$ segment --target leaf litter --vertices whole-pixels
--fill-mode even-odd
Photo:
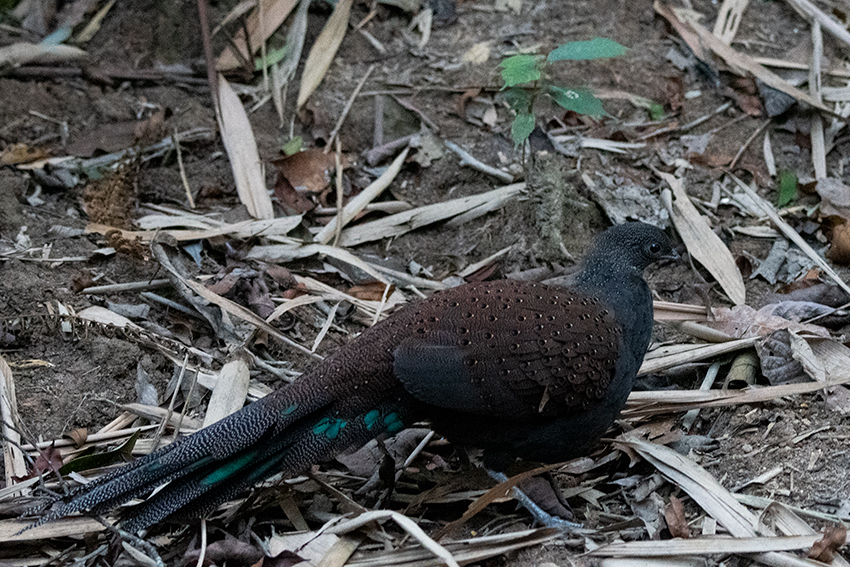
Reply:
[[[90,235],[48,239],[37,217],[27,231],[16,203],[0,216],[0,260],[10,274],[3,307],[13,298],[26,308],[3,313],[3,400],[4,437],[24,436],[3,453],[7,477],[0,499],[11,506],[35,488],[35,476],[78,447],[131,447],[136,455],[152,450],[150,438],[133,441],[149,420],[168,423],[161,443],[218,417],[270,391],[258,378],[289,381],[313,359],[424,292],[495,273],[506,274],[543,261],[562,271],[579,248],[548,258],[533,246],[534,228],[523,211],[541,202],[519,152],[511,152],[509,115],[489,98],[482,118],[447,128],[457,104],[446,93],[484,93],[491,83],[485,62],[510,55],[486,34],[456,43],[431,8],[411,10],[401,29],[387,11],[344,2],[328,13],[308,15],[304,1],[289,35],[300,55],[307,18],[322,29],[309,54],[297,101],[286,100],[285,87],[295,67],[284,58],[272,87],[230,89],[222,76],[217,82],[229,116],[219,124],[231,169],[210,177],[210,136],[196,124],[178,139],[189,162],[178,165],[192,182],[138,190],[151,171],[175,172],[176,137],[130,135],[102,108],[96,125],[76,140],[108,140],[108,156],[50,157],[64,149],[11,123],[3,138],[39,151],[3,152],[18,169],[2,173],[8,178],[28,176],[55,193],[30,194],[29,212],[74,210],[72,191],[86,185],[88,225],[77,211],[68,218]],[[355,472],[338,463],[313,470],[314,478],[272,479],[242,502],[224,505],[219,518],[265,520],[277,501],[291,524],[316,530],[280,545],[289,555],[270,552],[275,537],[264,531],[263,547],[231,521],[231,533],[203,548],[167,530],[155,535],[159,551],[183,549],[187,560],[244,562],[312,560],[354,565],[465,564],[499,556],[513,557],[514,564],[573,563],[581,550],[608,557],[709,557],[734,561],[741,554],[770,565],[804,564],[804,556],[840,564],[850,498],[829,454],[843,451],[849,437],[842,421],[849,352],[840,341],[844,324],[825,321],[843,306],[813,294],[807,307],[785,299],[761,279],[744,281],[738,267],[748,254],[764,277],[769,250],[738,234],[790,240],[828,288],[848,290],[841,273],[846,253],[842,169],[827,150],[846,144],[831,131],[812,127],[811,160],[768,122],[738,126],[772,105],[756,80],[735,80],[717,91],[684,72],[669,108],[691,119],[681,131],[677,116],[648,115],[652,104],[631,93],[605,100],[621,100],[618,131],[547,109],[533,125],[551,131],[579,126],[579,144],[565,130],[546,139],[575,146],[572,165],[584,179],[613,179],[622,167],[649,170],[674,190],[676,201],[657,215],[670,214],[694,268],[662,266],[650,276],[665,302],[655,307],[660,319],[681,321],[660,330],[643,372],[666,380],[666,387],[634,392],[618,426],[626,433],[589,456],[553,470],[589,533],[567,538],[546,528],[510,532],[510,522],[526,523],[485,482],[447,491],[422,503],[421,530],[406,516],[387,510],[345,518],[346,509],[362,509],[349,495],[384,458],[374,447]],[[68,424],[113,423],[86,436],[38,442],[28,428],[57,433],[28,380],[42,365],[24,366],[22,356],[59,360],[50,349],[67,351],[66,366],[92,339],[142,346],[151,355],[133,364],[160,390],[169,377],[182,382],[164,408],[127,404],[116,414],[65,415]],[[763,67],[777,62],[743,54],[748,42],[730,47],[733,38],[761,33],[745,3],[724,3],[713,34],[684,11],[655,6],[711,72],[746,73],[833,118],[842,113]],[[275,158],[266,130],[237,96],[267,90],[258,100],[274,100],[282,119],[296,102],[308,145],[301,160],[327,143],[326,159],[307,161],[271,202],[263,168]],[[261,0],[223,21],[217,70],[236,69],[263,53],[297,2]],[[389,167],[371,171],[351,161],[343,172],[329,145],[338,135],[349,156],[382,146],[383,127],[363,105],[378,107],[382,88],[403,93],[428,142],[396,146]],[[450,487],[463,468],[449,443],[429,436],[393,457],[395,507],[429,488]],[[354,43],[349,27],[372,39],[360,50],[404,47],[429,59],[422,73],[435,90],[389,60],[359,95],[353,85],[368,75],[359,58],[336,48]],[[778,210],[762,197],[777,187],[760,183],[777,175],[774,160],[820,177],[804,208]],[[744,387],[689,390],[710,364],[725,369],[754,346],[763,372]],[[0,520],[0,542],[29,541],[101,530],[101,525],[85,518],[69,518],[16,536],[26,521]],[[105,295],[118,292],[128,305],[163,285],[172,291],[134,322],[103,308]],[[703,104],[727,96],[739,106],[725,137],[698,129],[689,139],[677,134],[723,116]],[[435,542],[426,534],[457,519],[476,500],[478,513],[459,532],[476,537]],[[726,196],[705,194],[709,172],[732,156],[751,183],[718,170]],[[616,201],[616,191],[596,201],[613,218],[640,218],[647,213]],[[793,4],[840,38],[831,16],[800,0]],[[91,273],[83,296],[64,292],[83,262]],[[456,17],[478,22],[503,17],[476,4]],[[134,167],[118,171],[124,191],[111,191],[109,168],[134,155]],[[106,15],[89,49],[111,33],[110,18],[130,17],[115,6]],[[586,207],[569,221],[599,229],[601,213]],[[777,379],[766,371],[767,349],[775,359],[781,344],[787,347]],[[814,72],[833,45],[815,31]],[[409,210],[374,219],[380,213],[385,192]],[[193,389],[213,391],[213,399],[193,410],[187,402]],[[683,435],[675,420],[698,407],[692,425],[697,435]],[[175,245],[202,242],[194,262],[186,263]],[[128,539],[136,558],[156,556],[156,549]],[[28,547],[18,557],[33,565],[49,560]],[[321,113],[335,114],[340,128],[323,132]],[[628,32],[636,42],[647,23],[636,19]],[[439,159],[441,141],[462,159]],[[100,260],[91,249],[105,243],[114,249]],[[488,56],[464,57],[475,46],[487,46]],[[664,53],[649,51],[641,61],[666,61]],[[290,198],[304,186],[309,206]],[[797,16],[770,14],[777,26]],[[338,202],[330,220],[316,213]],[[514,1],[509,10],[523,15],[529,7]],[[633,88],[653,96],[651,81]],[[27,237],[10,246],[6,232]],[[187,204],[185,185],[199,192]],[[763,148],[748,148],[764,132]],[[25,416],[17,415],[21,398],[27,400]],[[491,176],[510,185],[494,190]],[[41,113],[60,115],[61,108],[41,108]],[[91,401],[73,402],[90,414]],[[810,276],[785,279],[792,287]],[[231,404],[215,403],[219,390]],[[406,532],[420,543],[406,547]],[[395,521],[400,529],[374,522]]]

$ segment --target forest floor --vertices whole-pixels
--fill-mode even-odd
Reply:
[[[593,455],[553,472],[577,517],[593,534],[567,537],[532,528],[531,517],[504,497],[442,540],[463,565],[596,565],[604,556],[581,555],[615,541],[670,541],[672,537],[745,536],[697,496],[725,490],[761,522],[751,535],[801,534],[850,521],[850,389],[850,363],[842,369],[847,313],[839,310],[804,327],[794,324],[848,301],[824,265],[848,281],[850,199],[849,143],[841,121],[800,102],[774,110],[783,98],[706,50],[693,56],[694,28],[675,24],[649,1],[452,0],[353,2],[342,42],[317,88],[300,109],[295,108],[308,54],[334,10],[319,0],[308,9],[303,54],[278,111],[270,95],[271,77],[239,64],[225,75],[247,110],[277,224],[256,225],[236,188],[231,160],[218,129],[196,5],[152,0],[114,3],[89,39],[77,41],[103,2],[77,0],[55,13],[55,2],[22,2],[18,16],[0,15],[0,44],[36,43],[69,19],[83,59],[0,66],[0,372],[14,423],[26,442],[63,440],[60,452],[16,464],[7,449],[0,503],[0,565],[61,564],[95,551],[100,540],[72,530],[14,535],[31,496],[11,488],[72,457],[85,442],[121,446],[137,426],[161,422],[174,397],[186,431],[199,426],[207,410],[208,389],[240,348],[251,363],[249,401],[280,386],[326,356],[391,310],[442,287],[501,277],[546,280],[571,274],[593,236],[615,221],[642,220],[667,228],[685,261],[652,266],[646,274],[657,300],[697,306],[693,318],[747,344],[652,367],[611,437],[676,448],[689,465],[665,469],[647,448],[606,442]],[[323,482],[370,508],[379,498],[356,493],[382,457],[358,453],[314,469],[315,478],[252,494],[253,511],[229,508],[210,522],[211,562],[252,565],[266,552],[268,565],[293,564],[277,553],[286,548],[317,563],[332,542],[305,548],[279,534],[297,528],[312,530],[352,509]],[[841,113],[847,79],[846,44],[825,32],[821,53],[813,26],[784,1],[752,3],[731,42],[732,53],[789,62],[773,71],[805,91],[812,60],[824,70],[822,95],[831,113]],[[402,475],[384,508],[404,512],[430,533],[455,520],[493,484],[447,441],[434,438],[411,464],[402,464],[426,431],[417,429],[393,445]],[[596,119],[574,114],[540,96],[529,144],[516,150],[511,135],[512,114],[500,92],[499,62],[516,53],[547,53],[564,42],[608,37],[630,49],[618,58],[550,64],[551,84],[592,89],[609,115]],[[334,251],[309,250],[306,242],[335,218],[338,187],[346,204],[383,174],[393,177],[387,189],[341,233]],[[404,536],[388,526],[345,536],[362,544],[349,564],[425,564],[392,553]],[[158,526],[147,536],[167,564],[198,562],[199,527]],[[194,307],[206,301],[178,290],[164,257],[185,277],[255,314],[247,320],[228,302],[214,325]],[[687,318],[674,308],[657,319],[653,352],[710,340],[671,318]],[[828,259],[817,261],[797,247],[775,248],[788,237],[735,182],[736,177],[781,211],[786,226]],[[748,564],[764,546],[744,550],[684,551],[659,546],[681,563]],[[227,21],[211,42],[216,56],[250,26],[251,14]],[[385,229],[372,221],[440,202],[447,207]],[[323,301],[296,306],[265,327],[255,323],[306,290]],[[703,385],[749,397],[676,399],[675,394]],[[686,3],[712,29],[720,3],[695,0]],[[445,542],[482,535],[506,536],[468,552]],[[444,142],[453,142],[499,175],[468,166]],[[769,321],[755,311],[788,300],[806,313],[775,312]],[[210,5],[210,26],[218,26],[236,3]],[[702,466],[720,484],[681,479]],[[285,38],[295,14],[268,41],[270,51]],[[267,0],[265,18],[293,2]],[[176,383],[186,366],[201,386]],[[782,549],[805,557],[813,541]],[[141,281],[131,291],[91,288]],[[152,445],[141,438],[131,451],[143,455]],[[397,173],[390,163],[410,145]],[[482,196],[477,206],[454,199]],[[515,187],[503,195],[486,193],[503,186]]]

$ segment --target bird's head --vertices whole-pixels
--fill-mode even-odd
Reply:
[[[661,229],[649,224],[638,222],[628,222],[608,229],[598,236],[584,262],[584,271],[616,270],[635,271],[639,276],[650,264],[663,259],[679,259],[669,238]]]

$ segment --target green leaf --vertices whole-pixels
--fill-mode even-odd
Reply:
[[[515,145],[515,147],[520,146],[529,137],[535,126],[535,118],[533,114],[529,113],[519,113],[515,118],[512,124],[511,131],[511,135]]]
[[[282,146],[282,150],[286,156],[290,156],[301,151],[303,146],[303,138],[300,136],[295,136],[289,140]]]
[[[288,50],[286,44],[285,46],[267,51],[266,58],[260,57],[255,58],[254,62],[256,71],[262,71],[264,68],[269,67],[278,63],[284,58]]]
[[[541,72],[538,63],[538,57],[534,55],[515,55],[504,60],[500,65],[502,78],[505,83],[503,89],[521,84],[535,81],[541,79]]]
[[[786,170],[780,171],[778,207],[785,207],[797,198],[797,184],[798,182],[796,174],[792,171]]]
[[[564,60],[587,60],[616,57],[624,54],[629,49],[614,41],[606,38],[596,38],[589,41],[581,41],[571,42],[560,46],[550,52],[547,59],[549,63]]]
[[[527,113],[531,112],[532,99],[531,96],[527,90],[521,87],[513,87],[503,91],[501,94],[505,101],[516,114]]]
[[[661,104],[653,102],[650,106],[649,109],[650,116],[653,121],[659,121],[663,119],[665,115],[664,108]]]
[[[600,99],[593,95],[590,91],[582,89],[565,89],[551,85],[548,85],[546,91],[558,105],[567,110],[571,110],[581,114],[596,117],[607,116]]]

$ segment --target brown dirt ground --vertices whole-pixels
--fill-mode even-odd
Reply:
[[[485,163],[499,163],[499,152],[517,160],[506,134],[509,122],[504,108],[495,132],[464,120],[455,111],[458,87],[495,84],[495,62],[515,46],[541,45],[543,52],[566,40],[609,36],[632,49],[618,60],[559,66],[555,80],[626,91],[663,101],[667,79],[680,78],[686,90],[701,89],[702,97],[686,101],[678,119],[683,124],[714,110],[726,99],[701,78],[677,71],[664,57],[677,40],[647,1],[606,0],[567,2],[523,2],[522,15],[476,9],[486,2],[461,2],[455,23],[435,29],[425,50],[410,49],[399,31],[408,21],[399,11],[382,6],[367,29],[390,49],[381,57],[357,33],[349,33],[325,80],[309,104],[315,122],[310,128],[296,118],[293,127],[310,145],[323,124],[331,128],[353,88],[370,64],[378,65],[365,90],[376,90],[395,84],[427,86],[409,100],[440,127],[439,136],[460,143]],[[148,257],[120,254],[84,262],[51,263],[0,258],[0,318],[6,322],[24,316],[28,326],[1,350],[14,369],[21,416],[30,434],[49,440],[77,427],[99,428],[121,412],[117,404],[134,401],[137,362],[149,372],[162,398],[172,366],[152,350],[121,337],[81,332],[67,338],[46,317],[46,305],[61,302],[78,311],[108,299],[73,293],[73,281],[87,273],[99,275],[99,282],[137,281],[157,277],[157,264]],[[807,395],[761,405],[703,411],[694,429],[718,437],[720,449],[696,456],[729,488],[783,463],[786,472],[764,485],[752,486],[745,491],[832,513],[850,500],[847,469],[850,427],[846,417],[827,408],[821,395]],[[172,111],[169,128],[214,127],[215,121],[207,88],[198,85],[133,82],[102,86],[80,78],[28,80],[0,76],[0,149],[13,143],[31,142],[56,133],[56,126],[29,113],[33,110],[68,123],[71,142],[103,125],[134,118],[144,102]],[[547,257],[539,236],[540,199],[531,196],[455,229],[429,228],[355,250],[387,258],[403,269],[414,259],[440,279],[507,246],[515,245],[499,267],[500,275],[556,262],[569,267],[567,259]],[[24,170],[0,169],[0,239],[9,244],[24,225],[35,246],[51,246],[50,257],[80,257],[107,244],[97,235],[61,239],[48,232],[54,224],[84,229],[87,221],[83,184],[71,190],[43,187],[43,204],[31,207],[26,200],[36,185]],[[157,9],[153,0],[117,4],[87,49],[99,65],[150,67],[162,48],[154,39],[165,23],[148,15]],[[493,179],[458,165],[456,158],[448,154],[428,167],[406,166],[390,191],[396,197],[419,206],[492,189]],[[186,145],[183,157],[190,186],[199,191],[198,209],[224,211],[239,206],[221,141]],[[752,39],[751,53],[775,54],[776,46],[794,45],[808,38],[808,28],[784,2],[758,2],[758,14],[746,17],[737,37]],[[185,207],[185,197],[174,156],[140,165],[133,175],[133,208],[146,203]],[[651,284],[665,300],[700,303],[699,276],[685,266],[664,265],[649,275]],[[344,149],[356,155],[372,146],[373,98],[360,97],[340,134]],[[289,124],[282,128],[270,102],[250,116],[262,158],[272,160],[288,137]],[[575,565],[577,549],[553,543],[485,562],[489,565]],[[179,63],[203,69],[200,38],[193,9],[186,8],[184,26],[170,56]],[[672,140],[660,136],[641,156],[584,155],[582,171],[637,167]],[[733,123],[711,142],[713,152],[732,156],[763,119],[749,117]],[[793,134],[778,129],[772,133],[779,167],[807,172],[808,149],[798,151]],[[688,174],[688,192],[706,200],[720,171],[698,166]],[[597,208],[563,229],[567,235],[598,232],[607,222]],[[461,53],[484,40],[492,40],[493,58],[482,65],[456,64]],[[770,244],[737,235],[729,241],[732,251],[765,258]],[[646,119],[646,115],[622,100],[606,101],[606,110],[619,119]],[[329,11],[317,5],[311,11],[307,42],[312,44]],[[735,106],[691,132],[701,134],[741,115]],[[303,370],[308,363],[303,356],[272,345],[271,354]],[[750,305],[772,289],[760,280],[747,281]],[[180,321],[154,304],[151,319],[166,327]],[[321,349],[328,352],[349,338],[333,330]],[[675,380],[688,389],[699,383],[702,374],[695,371]],[[460,510],[446,507],[431,513],[432,519],[452,520]],[[728,227],[736,222],[732,210],[718,210],[718,225]],[[716,7],[709,1],[693,1],[694,7],[713,19]],[[759,148],[750,148],[742,159],[756,168],[761,161]],[[574,255],[581,256],[584,238],[564,238]],[[139,303],[138,295],[130,293],[107,298],[118,303]],[[365,2],[357,2],[351,21],[359,21],[369,10]],[[828,428],[795,444],[790,441],[796,434],[824,427]],[[845,157],[846,145],[830,155],[830,169]],[[632,474],[621,459],[610,474]],[[297,327],[309,345],[315,330]],[[256,378],[275,386],[277,379],[259,372]],[[56,156],[64,151],[55,138],[48,138]],[[631,517],[631,511],[612,505],[610,512]],[[217,22],[228,8],[221,2],[213,19]],[[658,338],[676,337],[669,329],[659,328]],[[292,88],[287,105],[292,116],[295,94]],[[556,116],[555,109],[541,108],[542,117]],[[576,168],[576,160],[564,160],[566,170]],[[714,292],[714,305],[725,301]],[[48,364],[26,365],[34,359]],[[586,510],[574,502],[580,516]]]

